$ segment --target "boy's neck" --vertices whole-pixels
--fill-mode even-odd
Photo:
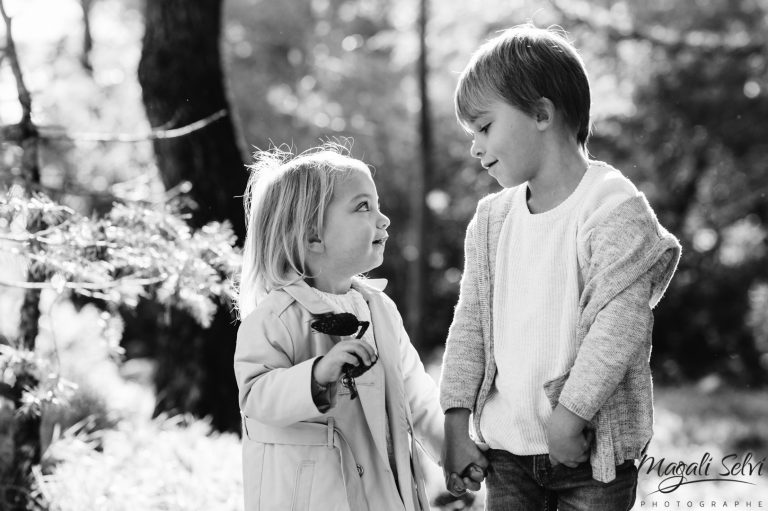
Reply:
[[[589,160],[584,149],[579,146],[568,145],[557,145],[555,150],[548,152],[540,172],[528,182],[528,195],[527,204],[530,212],[534,214],[542,213],[555,208],[568,198],[578,186],[587,170],[589,165]]]

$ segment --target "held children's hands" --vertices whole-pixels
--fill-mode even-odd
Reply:
[[[454,496],[458,496],[469,490],[476,491],[480,489],[480,483],[484,480],[486,471],[489,464],[482,452],[471,439],[466,431],[466,426],[460,427],[453,427],[447,414],[446,416],[445,441],[441,457],[447,490]]]
[[[548,428],[549,457],[553,466],[560,464],[573,468],[589,459],[590,450],[594,435],[593,431],[587,428],[588,422],[558,403],[552,414]]]
[[[377,361],[377,357],[372,346],[366,342],[358,340],[347,340],[339,342],[315,363],[313,370],[313,376],[319,384],[324,385],[338,381],[343,372],[343,365],[348,364],[355,366],[362,364],[369,366]]]

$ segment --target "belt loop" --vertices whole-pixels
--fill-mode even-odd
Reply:
[[[332,450],[334,446],[334,440],[335,422],[333,417],[328,417],[327,426],[327,447]]]

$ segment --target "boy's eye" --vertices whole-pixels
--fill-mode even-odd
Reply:
[[[487,123],[481,127],[478,131],[480,133],[486,133],[488,130],[491,124],[492,123]]]

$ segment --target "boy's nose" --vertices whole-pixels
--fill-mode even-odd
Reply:
[[[476,158],[480,158],[483,156],[484,152],[480,146],[480,145],[476,139],[472,142],[470,149],[471,156],[472,156]]]

